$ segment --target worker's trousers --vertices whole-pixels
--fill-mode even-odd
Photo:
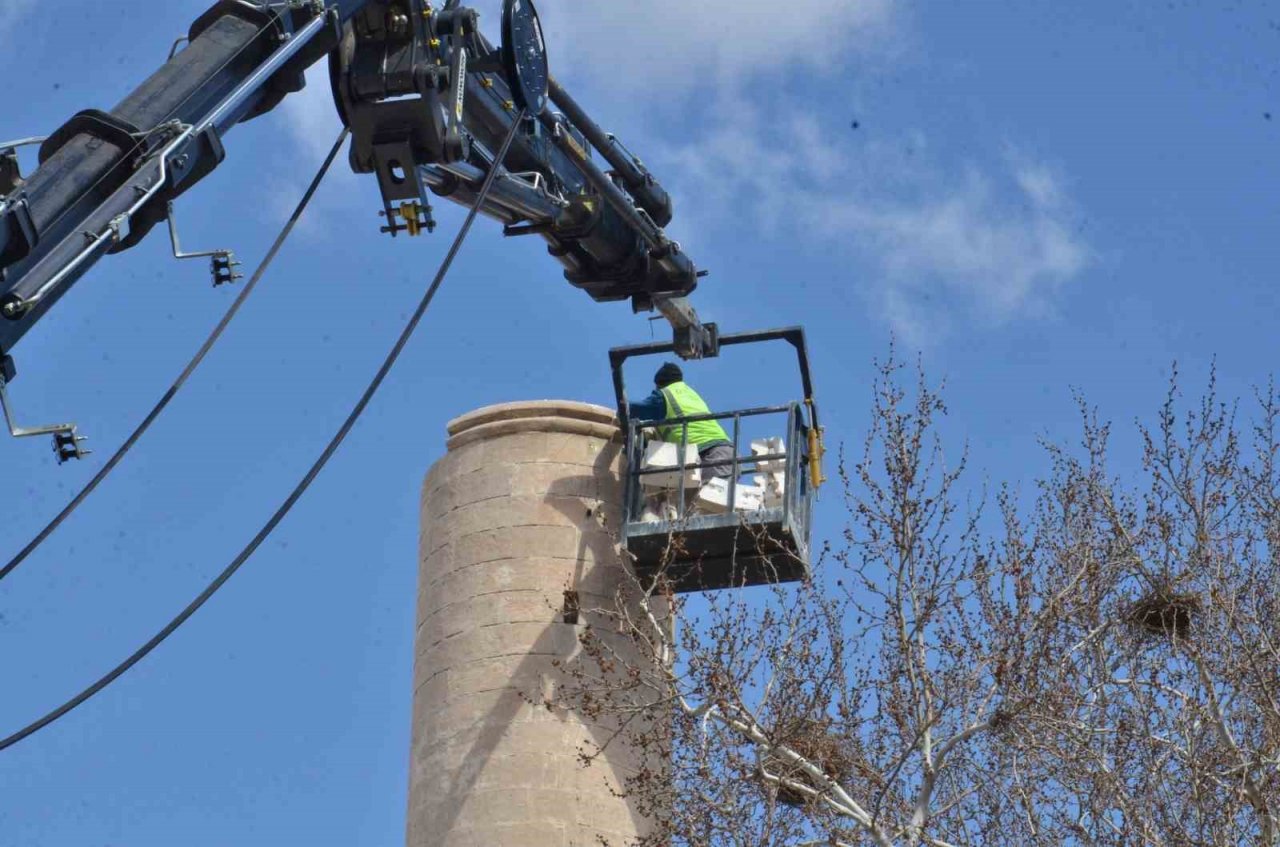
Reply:
[[[700,458],[703,463],[732,460],[735,454],[733,446],[726,444],[720,444],[708,448],[704,451],[700,451]],[[727,464],[722,466],[712,467],[703,467],[702,476],[704,481],[717,478],[729,479],[733,474],[733,469],[732,465]]]

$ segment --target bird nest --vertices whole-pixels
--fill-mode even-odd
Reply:
[[[990,732],[999,740],[1006,741],[1013,739],[1016,726],[1016,715],[1013,709],[1001,704],[995,708],[989,719]]]
[[[1202,607],[1200,598],[1194,594],[1177,592],[1167,587],[1158,587],[1132,603],[1126,617],[1130,625],[1141,634],[1162,638],[1188,639],[1192,634]]]
[[[786,747],[817,767],[835,783],[847,783],[855,766],[844,739],[830,730],[829,722],[806,720],[791,730],[775,736],[774,745]],[[822,792],[825,788],[803,766],[784,759],[774,754],[769,754],[762,760],[762,767],[769,775]],[[788,806],[803,807],[810,801],[810,796],[803,791],[785,784],[772,783],[776,786],[778,800]]]

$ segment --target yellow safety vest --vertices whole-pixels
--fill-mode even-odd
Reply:
[[[687,428],[687,443],[700,447],[720,441],[728,442],[729,438],[722,426],[716,420],[705,420],[677,426],[660,427],[658,431],[659,438],[666,442],[681,443],[681,429]],[[686,383],[676,382],[660,390],[666,401],[666,419],[707,414],[711,412],[701,397]]]

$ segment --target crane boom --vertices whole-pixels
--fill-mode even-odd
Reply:
[[[427,0],[218,0],[191,25],[186,45],[111,111],[83,110],[40,143],[39,168],[23,180],[12,151],[0,144],[0,371],[0,381],[13,379],[11,352],[20,339],[102,256],[130,248],[172,213],[172,201],[217,168],[226,156],[224,140],[234,125],[266,113],[305,85],[304,71],[328,55],[336,108],[352,135],[350,162],[355,172],[375,174],[382,192],[383,233],[414,236],[433,229],[432,197],[469,204],[492,168],[500,169],[482,212],[504,224],[507,235],[541,235],[570,282],[598,301],[630,300],[637,311],[658,309],[673,325],[678,353],[690,359],[716,355],[716,329],[701,323],[687,299],[702,274],[663,229],[671,220],[671,199],[640,161],[598,126],[558,82],[542,81],[556,109],[532,108],[503,163],[493,155],[519,115],[520,73],[511,27],[530,26],[538,47],[542,37],[528,0],[506,0],[503,45],[494,47],[479,30],[479,13],[452,0],[437,9]],[[230,254],[213,254],[214,284],[232,279]],[[610,164],[608,173],[595,162],[593,148]]]

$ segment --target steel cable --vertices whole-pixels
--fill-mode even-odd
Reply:
[[[149,654],[188,620],[232,577],[270,535],[310,486],[347,437],[398,359],[428,309],[470,230],[493,185],[508,151],[524,120],[525,110],[520,110],[495,158],[471,209],[434,279],[390,352],[350,414],[307,473],[263,527],[233,561],[176,617],[159,632],[124,661],[76,696],[28,726],[0,741],[1,752],[51,724],[103,690]]]
[[[93,492],[119,464],[167,407],[207,356],[254,290],[280,251],[308,206],[349,134],[345,127],[291,216],[255,272],[194,356],[150,412],[103,466],[58,515],[0,570],[0,580],[6,578],[55,532],[60,526]]]

